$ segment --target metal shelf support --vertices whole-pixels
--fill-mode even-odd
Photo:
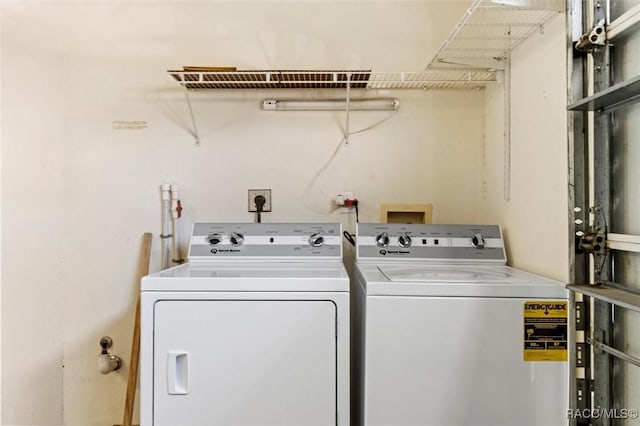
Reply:
[[[636,77],[614,85],[598,92],[591,96],[585,98],[567,107],[569,111],[596,111],[600,113],[608,113],[632,103],[640,101],[640,75]]]
[[[189,93],[185,86],[185,90],[184,90],[188,107],[189,112],[193,128],[193,135],[195,139],[195,144],[196,146],[200,146],[200,138],[199,133],[194,115]]]

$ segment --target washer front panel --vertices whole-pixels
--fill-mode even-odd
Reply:
[[[363,424],[370,426],[410,426],[423,425],[446,426],[554,426],[567,425],[568,377],[568,362],[523,362],[523,308],[528,300],[540,299],[451,297],[367,297],[364,306],[365,324],[360,327],[364,336],[355,338],[363,346],[359,361],[361,380]]]
[[[359,261],[373,260],[378,261],[413,260],[443,262],[476,262],[500,265],[506,264],[506,256],[500,227],[495,225],[435,225],[413,224],[357,224],[357,257]]]

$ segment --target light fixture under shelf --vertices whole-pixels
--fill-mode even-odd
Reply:
[[[265,99],[262,104],[264,110],[271,111],[345,111],[348,109],[351,111],[363,111],[370,110],[387,111],[399,109],[399,99],[390,97],[382,98],[351,98],[348,103],[346,99],[277,99],[275,98]]]
[[[565,11],[566,1],[562,0],[491,0],[491,3],[508,6],[532,9],[539,10],[547,10],[552,11],[561,12]]]

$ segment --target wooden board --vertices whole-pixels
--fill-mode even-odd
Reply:
[[[140,297],[138,292],[135,315],[130,362],[123,420],[123,426],[132,426],[133,415],[138,374],[140,345]],[[152,233],[144,233],[143,240],[140,263],[138,268],[137,281],[139,285],[141,278],[149,274],[149,268],[152,238]]]

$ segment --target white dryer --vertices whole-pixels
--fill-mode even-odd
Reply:
[[[499,226],[359,224],[357,232],[356,282],[353,289],[354,363],[352,383],[354,406],[351,413],[357,424],[372,426],[554,426],[567,424],[568,392],[568,362],[567,294],[563,284],[507,266],[502,236]]]
[[[339,224],[228,224],[199,223],[194,225],[190,246],[189,263],[143,277],[141,290],[141,426],[337,425],[347,426],[349,421],[349,279],[342,263],[341,228]]]

